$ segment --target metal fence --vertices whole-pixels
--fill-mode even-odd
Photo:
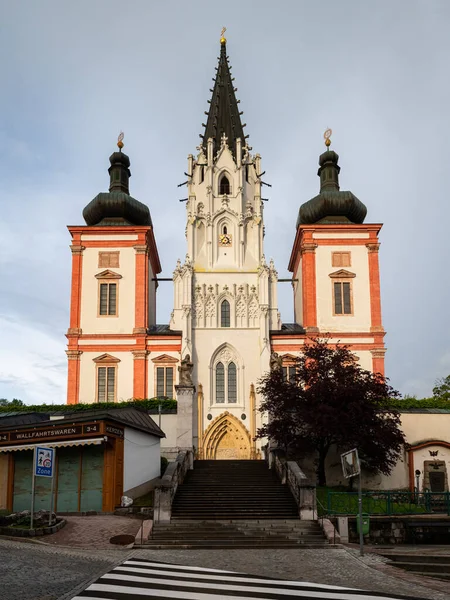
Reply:
[[[436,493],[431,492],[389,491],[362,492],[362,504],[363,512],[373,515],[389,515],[428,514],[445,514],[450,515],[450,492]],[[342,492],[328,491],[327,498],[327,512],[331,515],[358,515],[358,492]]]

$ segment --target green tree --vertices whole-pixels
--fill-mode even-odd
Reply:
[[[10,401],[5,398],[0,398],[0,406],[4,407],[13,408],[21,407],[25,406],[25,404],[22,400],[14,398]]]
[[[433,389],[433,397],[444,400],[450,400],[450,374],[447,377],[436,380],[435,385]]]
[[[400,456],[405,440],[404,434],[400,429],[400,413],[389,404],[401,395],[391,387],[383,376],[362,369],[348,347],[340,345],[332,346],[325,340],[308,340],[302,355],[295,362],[295,375],[286,380],[280,367],[270,371],[259,381],[258,391],[264,397],[259,411],[269,413],[269,421],[258,430],[258,437],[269,437],[291,457],[298,457],[312,451],[316,454],[318,485],[326,485],[325,460],[331,447],[335,446],[340,453],[356,446],[366,469],[388,475]]]

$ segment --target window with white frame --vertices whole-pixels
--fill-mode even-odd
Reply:
[[[109,354],[105,354],[93,359],[96,370],[96,380],[95,393],[97,402],[115,402],[117,399],[117,382],[118,364],[121,360]]]
[[[174,380],[174,368],[165,366],[157,366],[156,369],[156,397],[164,397],[173,398]]]
[[[116,398],[116,376],[117,366],[97,366],[97,402],[115,402]]]
[[[119,281],[122,277],[121,275],[110,270],[106,270],[94,276],[98,281],[98,303],[97,316],[118,316],[118,295]]]

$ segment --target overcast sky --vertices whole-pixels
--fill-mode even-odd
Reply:
[[[262,155],[265,180],[272,184],[265,212],[267,259],[274,258],[280,277],[289,277],[287,270],[299,205],[318,193],[317,158],[324,148],[322,134],[327,127],[333,128],[332,148],[340,154],[341,188],[353,191],[368,207],[367,222],[382,222],[380,258],[383,314],[388,352],[386,356],[387,375],[402,394],[430,395],[435,378],[450,374],[450,309],[448,232],[450,217],[448,193],[450,125],[449,31],[450,3],[446,0],[336,0],[221,1],[147,0],[1,1],[0,179],[0,397],[18,397],[29,403],[63,403],[66,398],[65,333],[68,327],[71,262],[67,225],[83,224],[82,209],[99,192],[108,189],[108,160],[120,129],[125,132],[125,150],[131,158],[131,195],[150,206],[164,277],[171,276],[177,258],[185,256],[185,205],[178,202],[186,192],[176,184],[183,182],[187,155],[196,151],[217,61],[221,26],[226,25],[227,48],[253,151]],[[162,283],[158,292],[158,323],[168,322],[172,304],[172,284]],[[279,294],[283,322],[293,321],[291,287],[280,283]]]

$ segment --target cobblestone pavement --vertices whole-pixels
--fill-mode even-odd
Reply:
[[[98,551],[79,550],[56,547],[50,547],[40,543],[24,542],[0,539],[0,600],[56,600],[68,594],[72,597],[71,591],[81,586],[86,587],[94,579],[102,575],[114,565],[123,561],[130,555],[130,550],[118,549]]]
[[[432,600],[450,600],[450,594],[431,587],[435,582],[418,576],[404,577],[409,574],[400,572],[400,577],[394,577],[391,571],[395,569],[391,566],[389,573],[382,570],[386,566],[383,558],[374,554],[369,554],[364,557],[359,557],[356,550],[340,549],[278,549],[268,550],[264,549],[240,550],[136,550],[133,556],[166,562],[244,572],[250,574],[287,579],[302,580],[317,583],[354,587],[359,589],[404,595],[408,598],[422,598]],[[442,584],[448,588],[448,581]]]
[[[57,545],[48,545],[38,542],[23,542],[0,539],[0,600],[68,600],[87,587],[89,583],[132,556],[153,560],[195,566],[223,569],[258,575],[353,587],[366,590],[397,594],[402,594],[408,598],[422,598],[430,600],[450,600],[450,592],[443,591],[448,584],[412,575],[387,566],[384,558],[374,553],[369,553],[360,558],[356,549],[317,549],[231,550],[131,550],[112,546],[94,549],[78,548],[69,548]]]
[[[50,545],[68,546],[76,548],[99,549],[111,549],[110,538],[116,535],[123,534],[129,534],[135,536],[141,525],[141,520],[136,518],[108,515],[100,516],[76,516],[64,517],[67,522],[66,526],[53,535],[46,536],[41,540]]]

